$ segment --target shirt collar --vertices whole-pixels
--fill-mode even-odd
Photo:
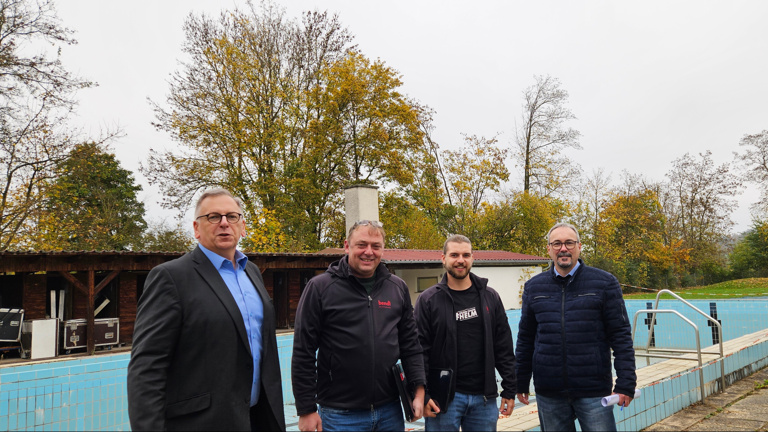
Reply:
[[[228,259],[208,249],[201,244],[197,244],[200,248],[213,264],[215,268],[220,269],[225,262],[229,261]],[[238,268],[244,269],[248,261],[247,256],[237,249],[235,252],[235,260],[238,264]]]
[[[561,276],[556,270],[554,264],[552,267],[555,276],[557,277],[564,278],[569,276],[572,277],[580,266],[580,261],[579,263],[578,259],[575,265],[569,273],[565,276]]]

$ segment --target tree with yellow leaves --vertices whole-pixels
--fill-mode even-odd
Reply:
[[[335,17],[319,12],[304,13],[300,23],[286,17],[284,9],[266,1],[257,7],[249,3],[249,10],[225,11],[218,19],[190,15],[185,24],[186,40],[182,49],[190,58],[172,78],[166,105],[155,104],[158,128],[169,133],[178,144],[178,148],[152,151],[142,170],[151,182],[159,185],[167,198],[165,205],[183,210],[199,190],[214,186],[225,186],[245,201],[248,220],[271,220],[269,232],[279,232],[286,237],[281,247],[290,250],[315,250],[327,244],[340,209],[342,188],[353,182],[400,186],[412,183],[422,146],[418,107],[399,92],[402,84],[399,74],[381,61],[370,61],[351,45],[352,38]]]

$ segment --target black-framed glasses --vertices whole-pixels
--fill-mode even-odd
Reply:
[[[242,217],[242,214],[233,212],[231,212],[224,215],[217,213],[211,213],[204,215],[199,216],[195,219],[206,218],[209,223],[216,224],[220,223],[222,217],[226,217],[227,223],[233,224],[239,222]]]
[[[383,226],[382,222],[375,220],[359,220],[354,223],[353,228],[360,226],[364,226],[369,225],[378,228],[383,228]]]
[[[564,242],[559,241],[555,241],[550,243],[548,245],[557,250],[561,249],[564,244],[568,250],[573,250],[578,243],[577,241],[569,240],[568,240]]]

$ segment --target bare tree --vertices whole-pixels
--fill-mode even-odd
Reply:
[[[768,214],[768,130],[765,130],[760,133],[751,135],[745,135],[738,144],[746,148],[745,152],[741,154],[736,153],[736,158],[742,161],[745,174],[745,180],[756,183],[760,187],[761,195],[760,202],[753,204],[753,209],[763,215]]]
[[[517,131],[516,139],[517,149],[515,156],[523,169],[524,192],[528,192],[533,188],[546,195],[559,187],[558,178],[562,178],[562,174],[570,172],[575,164],[561,157],[561,151],[565,148],[582,149],[578,141],[580,134],[577,130],[566,126],[567,121],[577,119],[567,106],[568,92],[561,88],[559,80],[550,76],[535,76],[536,83],[523,92],[524,99],[523,103],[522,122]]]
[[[742,185],[740,180],[730,172],[730,164],[715,165],[710,150],[700,154],[698,160],[687,153],[673,162],[673,168],[667,175],[671,201],[667,211],[673,212],[667,216],[673,236],[682,240],[684,247],[692,249],[691,257],[693,264],[711,258],[713,250],[727,235],[733,223],[729,217],[737,204],[731,198],[738,194]]]
[[[593,256],[599,255],[596,228],[600,224],[602,217],[602,213],[606,205],[606,202],[611,191],[611,174],[606,174],[603,167],[593,171],[591,176],[586,179],[583,187],[577,189],[581,192],[581,198],[576,210],[579,215],[577,223],[582,228],[581,237],[582,242],[586,245],[588,250]]]
[[[45,0],[38,1],[28,0],[0,0],[0,90],[0,97],[4,104],[2,109],[7,110],[12,105],[24,99],[18,96],[47,96],[46,104],[70,105],[74,102],[70,98],[72,91],[93,84],[72,76],[61,64],[59,50],[54,57],[46,52],[30,55],[23,55],[21,48],[26,46],[25,52],[29,51],[29,45],[34,42],[46,42],[52,45],[64,44],[69,45],[77,43],[72,37],[72,31],[62,26],[57,18],[53,2]]]
[[[31,213],[38,204],[37,194],[41,186],[52,174],[53,169],[76,143],[65,125],[68,116],[74,107],[74,91],[94,84],[73,76],[62,67],[59,49],[54,56],[46,51],[28,56],[29,47],[44,41],[53,46],[73,44],[72,32],[60,25],[51,0],[0,0],[0,250],[11,248],[26,224]]]

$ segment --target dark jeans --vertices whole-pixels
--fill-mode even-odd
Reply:
[[[601,401],[602,397],[580,398],[551,398],[536,394],[536,399],[540,424],[542,431],[577,431],[574,420],[578,419],[582,431],[617,431],[613,410],[613,406],[603,407]]]
[[[472,395],[456,392],[454,398],[448,405],[447,409],[438,414],[435,418],[425,418],[425,429],[427,432],[438,431],[459,431],[460,426],[462,431],[488,431],[493,432],[497,430],[497,422],[499,417],[499,413],[497,405],[497,398],[487,399],[481,395]]]
[[[404,415],[399,400],[394,401],[376,408],[363,410],[352,410],[338,409],[320,406],[318,410],[321,418],[323,431],[331,432],[336,431],[404,431],[405,427],[404,420]]]

